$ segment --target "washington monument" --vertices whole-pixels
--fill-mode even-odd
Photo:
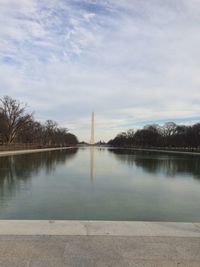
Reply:
[[[95,141],[94,140],[94,112],[92,112],[91,125],[91,134],[90,145],[94,145]]]

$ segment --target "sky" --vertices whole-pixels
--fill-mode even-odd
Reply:
[[[162,123],[170,121],[178,123],[192,124],[200,120],[200,0],[70,0],[0,0],[0,97],[7,95],[28,104],[30,109],[35,111],[35,119],[42,121],[49,119],[55,120],[62,126],[66,127],[81,140],[89,141],[90,132],[91,112],[95,111],[95,139],[107,141],[121,131],[140,128],[147,124]]]

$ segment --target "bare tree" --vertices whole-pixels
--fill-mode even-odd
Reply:
[[[162,128],[162,131],[163,135],[168,137],[172,136],[176,133],[177,125],[173,122],[167,122],[167,124],[166,122]]]
[[[3,113],[1,111],[0,114],[0,143],[4,143],[6,142],[5,138],[6,128],[6,119]]]
[[[9,144],[13,143],[15,140],[19,131],[31,120],[32,116],[32,114],[28,114],[26,111],[27,105],[25,105],[16,100],[15,100],[8,96],[4,96],[0,101],[0,112],[1,112],[4,119],[4,133],[6,142]]]

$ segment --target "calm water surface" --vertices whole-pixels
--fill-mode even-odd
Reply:
[[[153,152],[141,152],[126,150],[99,148],[81,148],[75,149],[54,151],[12,156],[0,157],[0,219],[55,219],[108,220],[129,220],[152,221],[177,221],[200,222],[200,156],[196,156],[177,154],[169,154]]]

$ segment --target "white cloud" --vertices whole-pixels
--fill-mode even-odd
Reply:
[[[106,140],[125,128],[137,127],[140,121],[152,121],[166,119],[180,119],[197,117],[200,113],[200,97],[199,92],[200,80],[198,71],[200,67],[200,52],[199,19],[200,2],[193,0],[168,1],[155,0],[151,1],[121,0],[94,1],[90,0],[80,1],[61,0],[57,1],[19,0],[1,0],[0,5],[1,24],[5,26],[0,28],[0,75],[0,90],[1,96],[7,94],[27,102],[36,112],[36,117],[43,119],[52,118],[72,129],[82,139],[88,139],[91,110],[95,110],[97,118],[97,138]]]

